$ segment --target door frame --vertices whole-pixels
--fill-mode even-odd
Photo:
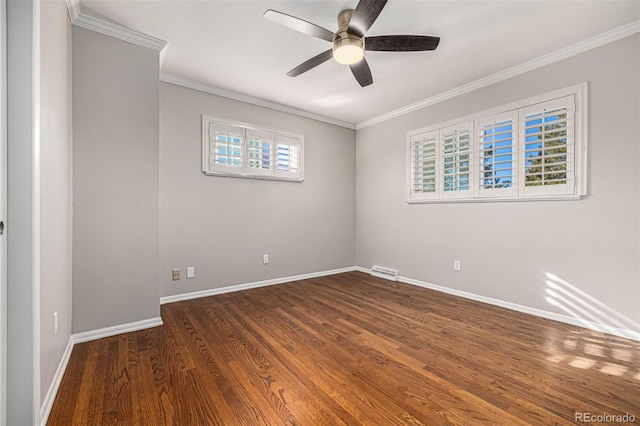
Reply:
[[[7,95],[6,36],[7,32],[6,7],[6,0],[0,0],[0,219],[6,226],[7,208],[7,169],[6,165],[7,153]],[[4,231],[0,238],[0,424],[6,424],[6,394],[7,388],[6,371],[7,365],[6,360],[7,314],[7,276],[6,272],[7,258],[7,246],[6,239]]]

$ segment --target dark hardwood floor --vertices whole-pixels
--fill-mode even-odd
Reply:
[[[631,341],[407,285],[374,278],[359,272],[342,274],[163,305],[162,310],[163,326],[75,345],[49,419],[48,425],[88,425],[111,424],[150,425],[361,425],[433,425],[448,424],[463,425],[574,424],[576,413],[634,415],[640,424],[640,342]]]

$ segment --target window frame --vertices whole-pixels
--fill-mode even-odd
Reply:
[[[470,115],[406,132],[406,181],[405,186],[406,202],[410,204],[431,203],[479,202],[524,201],[547,200],[578,200],[587,196],[587,114],[588,86],[585,82],[486,110]],[[561,193],[553,193],[552,189],[544,191],[525,190],[524,163],[524,133],[525,111],[540,104],[551,103],[563,98],[571,100],[568,108],[573,109],[572,144],[574,155],[573,165],[574,175],[567,175],[567,181],[571,180],[571,188],[564,184],[566,190]],[[509,116],[512,120],[512,171],[513,177],[511,187],[498,189],[481,189],[482,179],[480,175],[482,168],[480,151],[481,131],[480,124],[495,117],[503,118]],[[470,188],[466,197],[459,194],[445,196],[444,187],[442,130],[455,126],[459,126],[467,122],[471,123],[470,141],[471,165]],[[420,136],[436,133],[436,190],[429,193],[414,192],[415,177],[414,158],[415,143]],[[549,185],[542,188],[552,188],[557,185]]]
[[[293,182],[304,182],[304,135],[287,131],[269,128],[232,120],[209,116],[202,114],[202,137],[201,141],[202,153],[202,172],[208,176],[230,177],[239,178]],[[220,127],[228,127],[239,130],[241,137],[241,166],[233,166],[210,163],[211,157],[211,150],[210,129],[212,125]],[[289,145],[298,147],[297,172],[293,173],[278,169],[277,147],[279,140],[286,140]],[[269,169],[251,166],[252,160],[249,154],[250,150],[249,139],[261,139],[269,140],[270,149]],[[257,161],[264,163],[264,159],[260,157]],[[260,152],[264,152],[264,148],[259,148]]]

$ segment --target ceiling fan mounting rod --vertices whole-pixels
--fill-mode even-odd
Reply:
[[[355,9],[346,9],[341,11],[338,15],[337,19],[338,23],[338,32],[342,32],[347,30],[353,14],[354,10]]]

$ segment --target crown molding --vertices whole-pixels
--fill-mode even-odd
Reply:
[[[164,82],[267,108],[300,116],[354,130],[358,130],[378,124],[447,100],[520,75],[616,41],[640,32],[640,19],[630,23],[526,62],[403,107],[355,124],[339,120],[293,107],[235,92],[198,81],[162,72],[159,79]],[[85,13],[81,11],[79,0],[66,0],[68,11],[72,24],[158,51],[162,54],[167,42]]]
[[[79,0],[66,0],[66,3],[70,19],[73,24],[78,17],[80,13],[79,2]]]
[[[361,122],[356,124],[356,131],[421,109],[470,92],[520,75],[525,73],[585,52],[590,50],[619,40],[640,32],[640,19],[628,24],[590,38],[518,65],[439,94],[409,105]]]
[[[166,47],[167,43],[166,41],[159,39],[100,18],[87,13],[83,13],[79,0],[66,0],[71,23],[79,27],[91,30],[128,42],[160,52]]]
[[[296,108],[232,91],[191,79],[167,73],[160,73],[160,81],[195,90],[227,98],[258,106],[307,118],[353,130],[356,128],[355,124],[339,120]]]

